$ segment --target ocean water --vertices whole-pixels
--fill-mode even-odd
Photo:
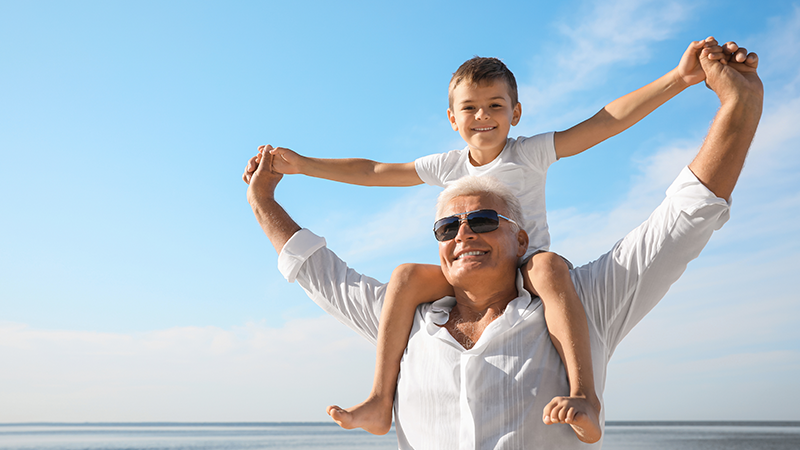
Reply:
[[[171,424],[167,423],[133,424],[0,424],[0,449],[7,450],[192,450],[285,449],[300,450],[341,449],[380,450],[397,449],[394,430],[385,436],[373,436],[361,430],[343,430],[334,424],[322,423]],[[800,422],[608,422],[603,450],[800,450]]]

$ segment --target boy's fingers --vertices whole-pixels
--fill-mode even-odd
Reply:
[[[723,46],[725,49],[727,53],[732,54],[736,52],[739,48],[737,44],[732,41],[728,41],[730,42],[726,42]]]
[[[274,164],[275,154],[271,152],[269,154],[269,169],[271,173],[279,173],[274,170]]]
[[[703,51],[708,59],[713,60],[718,60],[724,58],[724,50],[713,37],[710,36],[703,41]]]

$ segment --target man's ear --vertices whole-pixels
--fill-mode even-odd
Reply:
[[[519,122],[521,118],[522,110],[521,102],[520,104],[519,102],[514,106],[511,123],[512,126],[516,126]]]
[[[447,111],[448,120],[449,120],[454,131],[458,131],[458,126],[456,122],[456,118],[454,113],[452,112],[450,108],[448,108]]]
[[[526,231],[520,228],[517,235],[519,245],[517,255],[518,257],[522,257],[526,253],[529,243],[529,239],[528,235]]]

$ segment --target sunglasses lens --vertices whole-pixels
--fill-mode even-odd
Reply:
[[[499,225],[499,220],[496,212],[489,210],[482,210],[468,215],[468,223],[473,232],[478,233],[484,233],[496,230]]]
[[[467,215],[467,221],[470,228],[474,233],[484,233],[496,230],[499,225],[499,218],[496,212],[492,210],[481,210],[472,212]],[[460,221],[458,217],[451,216],[438,220],[434,225],[434,232],[435,236],[438,241],[447,241],[453,239],[458,233],[460,226]]]
[[[446,241],[452,239],[457,235],[460,223],[457,217],[447,217],[437,221],[434,226],[434,232],[435,236],[438,241]]]

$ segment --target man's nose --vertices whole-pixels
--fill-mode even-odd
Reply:
[[[461,219],[458,232],[455,238],[456,241],[462,241],[476,238],[475,237],[475,234],[468,224],[466,219]]]

